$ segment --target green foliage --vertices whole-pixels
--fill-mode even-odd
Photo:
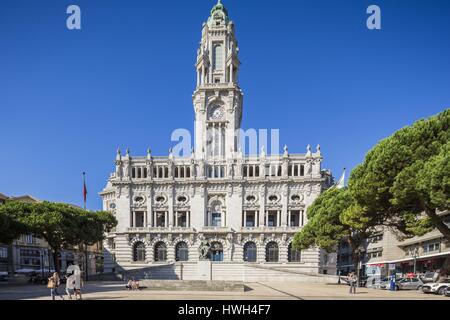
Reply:
[[[447,110],[438,115],[425,120],[421,120],[409,127],[403,128],[378,144],[367,154],[364,162],[353,171],[349,181],[349,188],[352,195],[360,207],[364,209],[365,214],[370,217],[378,217],[380,224],[386,224],[394,226],[404,233],[412,235],[420,235],[425,233],[433,227],[438,227],[448,239],[450,235],[448,229],[443,228],[443,224],[436,216],[436,212],[450,209],[450,181],[449,143],[450,139],[450,109]],[[428,216],[423,215],[424,211]]]
[[[353,202],[350,195],[346,189],[339,189],[333,188],[320,195],[308,209],[308,222],[304,228],[294,237],[293,246],[299,249],[306,249],[313,246],[317,246],[329,251],[334,250],[342,238],[351,236],[352,230],[351,226],[342,222],[342,215],[349,207]]]
[[[4,243],[9,244],[27,231],[26,226],[19,221],[19,217],[22,212],[26,211],[28,204],[9,201],[7,201],[4,205],[0,205],[0,243]]]
[[[440,219],[436,212],[450,209],[450,108],[440,114],[425,120],[418,121],[414,125],[402,129],[377,144],[366,156],[365,161],[352,170],[347,189],[331,189],[320,195],[308,209],[309,223],[295,236],[293,244],[297,249],[305,249],[315,245],[329,251],[333,250],[344,237],[350,244],[355,258],[358,259],[356,252],[357,247],[380,226],[393,226],[407,235],[422,235],[436,227],[450,240],[450,231]]]
[[[46,240],[54,253],[55,260],[56,258],[56,253],[62,249],[81,244],[92,245],[104,239],[105,232],[108,232],[117,225],[117,221],[111,213],[102,211],[94,212],[87,211],[76,207],[65,204],[48,202],[34,203],[8,202],[0,208],[0,242],[9,242],[18,238],[20,234],[31,233],[37,237]]]

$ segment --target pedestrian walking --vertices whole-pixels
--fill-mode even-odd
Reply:
[[[69,299],[71,300],[72,298],[72,293],[75,293],[75,284],[76,278],[75,280],[75,275],[71,275],[67,278],[66,285],[66,293]]]
[[[80,300],[82,300],[81,289],[83,285],[83,281],[81,275],[80,267],[77,265],[70,265],[67,269],[66,273],[72,273],[71,279],[73,276],[73,280],[71,280],[71,285],[73,282],[73,287],[75,298],[76,300],[79,294]]]
[[[350,294],[356,294],[357,281],[358,281],[356,274],[352,272],[349,277],[350,290]]]
[[[47,288],[49,288],[52,299],[53,300],[55,300],[55,295],[60,296],[61,299],[64,300],[64,297],[58,292],[58,288],[60,284],[60,280],[59,276],[57,272],[55,272],[48,280]]]
[[[77,299],[78,294],[79,296],[79,300],[82,300],[81,287],[84,285],[83,280],[81,277],[78,282],[76,279],[74,286],[75,299]]]

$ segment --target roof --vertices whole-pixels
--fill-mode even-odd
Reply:
[[[33,203],[40,202],[42,201],[30,195],[23,195],[21,196],[13,197],[9,198],[10,200],[24,202]]]

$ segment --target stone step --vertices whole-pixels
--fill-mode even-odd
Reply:
[[[299,268],[273,267],[239,263],[214,263],[212,266],[212,276],[213,280],[222,281],[231,281],[236,280],[248,282],[269,281],[289,281],[312,282],[334,282],[336,276],[312,275],[309,273],[298,271]],[[183,264],[183,270],[181,273],[181,264],[175,264],[163,265],[131,270],[124,272],[124,278],[129,278],[153,280],[182,280],[200,280],[196,263],[187,263]]]
[[[244,292],[245,287],[243,282],[231,281],[209,281],[187,280],[182,281],[162,280],[140,280],[140,286],[145,288],[143,290],[172,291],[217,291],[240,292]]]

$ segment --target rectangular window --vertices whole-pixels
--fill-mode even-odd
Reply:
[[[246,223],[245,227],[249,227],[250,228],[255,227],[255,213],[253,212],[247,212],[246,215]]]
[[[141,228],[144,227],[144,212],[135,212],[135,227]]]
[[[160,212],[155,214],[157,214],[157,216],[156,227],[160,227],[161,228],[165,227],[165,214],[164,212]]]
[[[4,247],[1,247],[0,250],[0,259],[7,259],[8,257],[8,248]]]
[[[438,242],[436,243],[434,243],[428,244],[423,247],[423,251],[426,253],[430,252],[439,251],[440,249],[440,243]]]
[[[216,44],[213,49],[213,70],[222,70],[223,68],[223,58],[222,45],[218,44]]]
[[[269,212],[268,221],[268,227],[276,227],[277,225],[277,214],[276,212],[272,213]]]
[[[293,227],[299,227],[300,225],[300,211],[291,211],[291,215],[290,226]]]
[[[221,225],[221,214],[219,213],[212,213],[212,226],[220,227]]]

